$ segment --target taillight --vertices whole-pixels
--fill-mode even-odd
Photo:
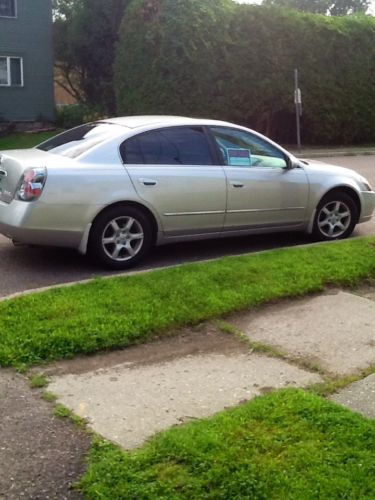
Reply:
[[[47,169],[44,167],[40,168],[30,168],[24,171],[23,175],[22,175],[17,193],[20,200],[25,201],[33,201],[39,198],[43,190],[45,183],[47,175]]]

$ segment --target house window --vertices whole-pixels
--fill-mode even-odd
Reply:
[[[16,0],[0,0],[0,17],[16,17]]]
[[[5,56],[0,56],[0,86],[23,86],[23,63],[22,58]]]

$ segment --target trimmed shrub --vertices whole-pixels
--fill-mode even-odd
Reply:
[[[65,105],[57,108],[56,113],[56,122],[57,126],[61,128],[66,129],[72,128],[88,122],[94,121],[103,118],[103,114],[88,106],[84,104],[72,104],[70,105]]]
[[[349,143],[375,142],[375,19],[370,16],[329,17],[264,6],[237,5],[229,0],[133,0],[126,12],[120,32],[120,38],[115,66],[115,80],[118,114],[176,114],[226,119],[247,125],[286,143],[295,141],[293,93],[294,89],[293,70],[299,68],[304,110],[302,121],[303,141],[311,143]]]

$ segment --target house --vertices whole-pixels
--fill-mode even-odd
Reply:
[[[51,0],[0,0],[0,121],[24,122],[43,121],[54,120],[53,56],[52,35],[52,7]]]

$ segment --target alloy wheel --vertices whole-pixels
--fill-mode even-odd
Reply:
[[[351,211],[347,204],[342,201],[329,201],[320,209],[317,220],[317,226],[324,237],[331,239],[338,238],[344,234],[350,226],[352,218]]]
[[[144,232],[142,226],[139,221],[132,217],[128,216],[123,216],[112,219],[105,227],[101,240],[104,251],[107,256],[114,261],[121,262],[127,261],[135,257],[141,249],[144,241]]]

